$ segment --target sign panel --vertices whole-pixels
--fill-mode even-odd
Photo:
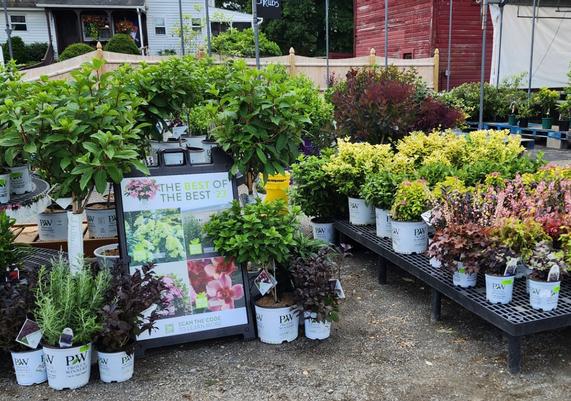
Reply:
[[[281,8],[281,4],[283,0],[256,0],[256,6],[257,16],[266,19],[280,19],[282,14]]]

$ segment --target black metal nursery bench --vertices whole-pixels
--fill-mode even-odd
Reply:
[[[344,236],[351,239],[364,246],[379,256],[378,263],[378,278],[380,284],[386,284],[387,267],[394,265],[407,272],[423,282],[431,288],[431,317],[434,322],[440,320],[441,314],[441,300],[442,294],[476,315],[492,324],[504,332],[508,340],[508,367],[511,373],[519,373],[521,369],[521,340],[523,336],[556,329],[571,326],[571,289],[568,282],[562,284],[557,310],[544,312],[532,309],[529,303],[529,297],[526,291],[525,280],[516,280],[512,301],[509,305],[492,304],[486,301],[484,279],[480,277],[477,287],[468,289],[452,286],[452,273],[445,269],[432,267],[427,257],[423,255],[404,255],[395,253],[392,249],[391,240],[378,238],[374,226],[355,226],[345,221],[336,221],[335,228],[341,233],[341,242]]]

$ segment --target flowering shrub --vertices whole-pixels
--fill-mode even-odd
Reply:
[[[390,213],[393,220],[400,221],[407,221],[412,222],[421,220],[421,214],[425,212],[430,208],[432,200],[432,196],[426,182],[422,180],[417,180],[415,181],[405,181],[400,184],[397,190]]]
[[[162,295],[161,304],[157,310],[158,315],[162,317],[170,317],[185,315],[190,306],[190,299],[195,299],[196,295],[193,290],[188,287],[180,278],[173,274],[169,274],[162,277],[163,290]]]
[[[155,198],[156,194],[160,189],[160,186],[157,184],[155,179],[147,178],[137,178],[129,180],[129,181],[125,189],[125,195],[130,197],[134,199],[143,200],[150,200]]]

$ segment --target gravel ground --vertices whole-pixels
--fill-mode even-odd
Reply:
[[[524,339],[523,374],[511,376],[506,370],[506,343],[500,331],[449,301],[444,300],[442,322],[430,323],[430,302],[428,289],[411,278],[389,271],[389,285],[381,286],[376,281],[375,257],[364,250],[357,250],[352,258],[345,259],[342,268],[342,276],[347,297],[341,308],[342,320],[334,325],[331,338],[320,343],[301,338],[291,343],[278,346],[265,345],[257,341],[245,342],[238,338],[222,339],[148,351],[145,357],[137,360],[135,377],[127,383],[106,385],[98,381],[96,372],[88,386],[74,391],[54,392],[46,384],[27,388],[17,386],[9,369],[9,357],[0,362],[0,400],[116,400],[121,399],[152,400],[241,400],[477,400],[568,400],[571,383],[571,328],[537,335]]]

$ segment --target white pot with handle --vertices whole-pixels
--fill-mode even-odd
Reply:
[[[262,342],[270,344],[280,344],[284,342],[289,342],[293,341],[298,337],[299,327],[299,313],[293,306],[281,307],[275,307],[259,306],[256,302],[255,307],[258,335]]]
[[[348,197],[349,215],[349,220],[351,224],[358,225],[370,225],[375,224],[375,211],[373,206],[366,203],[364,199]]]
[[[16,194],[18,195],[30,192],[32,192],[33,188],[32,181],[32,177],[29,166],[28,164],[20,166],[10,167],[10,189],[12,194]]]
[[[47,374],[44,359],[44,353],[42,348],[23,352],[11,352],[12,359],[16,377],[17,383],[22,386],[28,386],[45,382],[47,379]]]
[[[528,281],[529,286],[530,304],[533,309],[547,311],[553,310],[557,308],[561,282],[559,281],[549,282],[530,279]]]
[[[129,355],[125,352],[107,353],[99,351],[98,354],[98,361],[100,376],[101,380],[106,383],[118,382],[123,382],[131,379],[134,373],[134,354]]]
[[[453,285],[463,288],[468,288],[475,287],[477,283],[477,273],[473,272],[474,273],[469,273],[461,262],[457,262],[457,270],[453,274]]]
[[[485,274],[486,292],[486,298],[490,303],[495,304],[507,304],[511,301],[513,296],[514,276],[501,276],[495,275]]]
[[[428,246],[428,226],[424,221],[412,222],[404,222],[392,220],[391,222],[392,234],[392,245],[395,252],[403,254],[420,254],[426,251]]]
[[[328,221],[317,218],[313,218],[311,221],[312,230],[313,234],[313,238],[332,244],[334,243],[335,235],[335,231],[334,227],[333,222]]]

